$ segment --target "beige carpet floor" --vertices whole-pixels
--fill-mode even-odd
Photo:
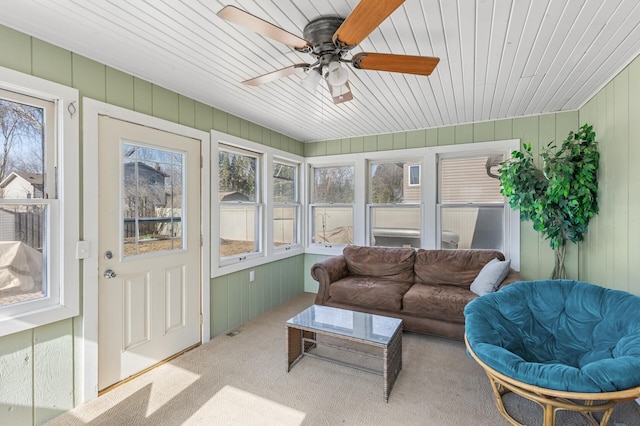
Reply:
[[[382,377],[317,359],[304,358],[287,373],[285,354],[285,321],[313,303],[314,294],[304,294],[243,325],[234,337],[222,335],[195,349],[130,381],[98,398],[54,419],[49,425],[273,425],[509,425],[496,411],[488,381],[480,367],[467,356],[462,342],[412,333],[403,334],[403,368],[386,404],[383,400]],[[508,404],[512,412],[521,422],[531,425],[541,425],[542,411],[536,405],[513,395]],[[640,425],[640,411],[634,401],[618,405],[609,425]],[[560,413],[557,425],[582,425],[587,423],[573,413]]]

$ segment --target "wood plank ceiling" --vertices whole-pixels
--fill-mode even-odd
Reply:
[[[239,82],[297,63],[312,62],[313,57],[221,20],[215,13],[229,3],[301,36],[306,23],[319,16],[334,15],[346,17],[359,0],[57,0],[3,0],[0,24],[13,28],[302,141],[314,141],[418,129],[575,109],[581,106],[640,53],[640,2],[633,0],[407,0],[352,52],[362,51],[440,57],[440,63],[430,77],[349,69],[354,101],[334,105],[324,84],[312,93],[299,84],[301,75],[294,75],[256,87],[245,86]]]

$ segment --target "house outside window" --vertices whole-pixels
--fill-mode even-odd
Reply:
[[[261,155],[229,146],[220,145],[218,158],[219,176],[218,197],[220,213],[220,239],[219,244],[221,264],[240,262],[262,251],[261,229],[262,217],[261,186],[259,181],[261,164]]]
[[[350,164],[353,168],[352,179],[356,189],[353,204],[349,204],[354,217],[346,241],[357,245],[424,248],[430,249],[484,248],[501,250],[511,260],[514,269],[519,270],[520,226],[519,212],[510,208],[500,193],[498,171],[500,161],[522,145],[520,140],[510,139],[474,143],[441,145],[390,151],[378,151],[314,157],[309,162],[311,181],[321,165]],[[340,255],[342,246],[323,245],[318,237],[321,216],[315,212],[309,215],[313,232],[306,248],[307,253],[326,255]],[[313,192],[321,185],[317,182],[311,184],[309,209],[321,207],[314,203]]]
[[[484,154],[480,155],[469,153],[463,157],[439,157],[438,211],[440,216],[441,238],[441,249],[486,249],[505,250],[505,211],[509,211],[504,198],[500,193],[500,184],[497,170],[504,154]]]
[[[65,107],[79,99],[77,90],[0,67],[0,218],[0,335],[5,335],[74,316],[78,313],[78,263],[73,249],[78,238],[78,155],[78,117],[63,112]]]
[[[321,244],[327,246],[353,244],[353,214],[355,195],[354,168],[351,164],[342,166],[311,167],[311,195],[310,212],[311,244]]]
[[[299,171],[299,165],[286,162],[282,160],[276,160],[273,164],[273,246],[277,249],[287,249],[291,246],[300,244],[300,232],[299,228],[300,218]]]
[[[421,211],[420,166],[419,162],[406,160],[399,160],[395,161],[369,161],[367,218],[368,230],[368,243],[372,246],[405,247],[421,248]]]
[[[176,152],[141,146],[131,142],[123,145],[122,159],[123,163],[123,223],[122,250],[125,257],[162,251],[179,250],[184,249],[182,234],[182,215],[184,207],[184,184],[183,175],[184,153]]]

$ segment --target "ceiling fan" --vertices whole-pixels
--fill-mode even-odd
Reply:
[[[385,71],[429,76],[439,62],[439,58],[418,56],[378,53],[360,52],[347,59],[346,55],[363,40],[404,2],[404,0],[361,0],[354,10],[345,18],[334,16],[320,17],[308,23],[304,28],[302,38],[234,6],[227,5],[216,14],[221,18],[287,45],[298,51],[311,54],[316,60],[311,63],[299,63],[244,81],[244,84],[255,86],[288,76],[304,70],[307,74],[301,84],[313,91],[324,77],[333,99],[336,104],[354,99],[349,84],[349,72],[341,63],[350,63],[355,69]]]

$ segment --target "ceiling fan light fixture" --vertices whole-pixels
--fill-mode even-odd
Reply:
[[[336,61],[328,63],[328,67],[327,80],[329,84],[333,87],[342,86],[348,81],[349,77],[348,71],[346,67],[342,67],[340,63]]]
[[[349,92],[350,92],[350,87],[346,84],[342,84],[344,85],[336,86],[330,85],[332,97],[339,97],[343,96]]]
[[[334,103],[337,104],[353,100],[353,95],[350,88],[349,82],[347,82],[343,85],[334,87],[327,82],[328,88]]]
[[[301,80],[301,85],[310,91],[314,93],[322,77],[320,69],[316,68],[311,68],[308,72],[306,76]]]

